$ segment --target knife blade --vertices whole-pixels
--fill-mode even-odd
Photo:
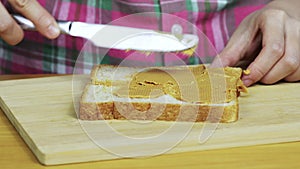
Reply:
[[[195,48],[198,43],[198,36],[191,34],[173,34],[169,32],[164,32],[147,29],[136,28],[120,26],[99,24],[93,24],[81,22],[73,21],[57,21],[59,27],[61,32],[75,37],[79,37],[84,38],[91,41],[95,45],[100,47],[117,49],[124,50],[134,50],[146,52],[178,52],[187,50]],[[34,24],[29,20],[21,16],[17,15],[12,15],[15,19],[24,30],[35,30]]]

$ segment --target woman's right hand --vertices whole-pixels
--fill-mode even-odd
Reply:
[[[57,37],[60,33],[60,31],[54,18],[35,0],[8,0],[8,1],[15,10],[33,22],[36,28],[41,34],[50,39],[53,39]],[[22,41],[24,34],[23,30],[21,28],[12,17],[5,8],[3,4],[0,1],[0,38],[1,38],[9,44],[11,45],[15,45]]]

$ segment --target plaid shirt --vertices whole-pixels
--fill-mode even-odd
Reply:
[[[0,74],[21,73],[73,73],[75,64],[76,66],[85,68],[86,63],[95,64],[105,63],[108,64],[118,64],[124,61],[124,57],[128,61],[141,64],[146,60],[147,64],[160,65],[166,65],[177,64],[181,62],[192,64],[211,61],[215,53],[205,52],[210,43],[217,53],[222,50],[236,28],[243,19],[252,12],[261,8],[271,0],[50,0],[38,0],[40,4],[46,8],[57,20],[82,21],[82,22],[107,24],[112,23],[126,26],[147,28],[157,30],[170,31],[171,27],[175,22],[180,24],[183,28],[184,32],[195,33],[195,29],[192,29],[187,26],[190,23],[200,29],[196,32],[201,32],[199,44],[200,48],[195,52],[200,55],[190,57],[183,55],[176,57],[171,54],[151,53],[150,55],[131,51],[128,52],[115,50],[93,49],[87,49],[86,40],[62,34],[56,40],[50,40],[45,38],[36,32],[26,31],[24,40],[16,46],[11,46],[0,40]],[[155,17],[129,17],[130,21],[121,19],[125,16],[132,16],[129,14],[141,13],[144,12],[153,12]],[[86,57],[77,57],[81,54],[82,49],[91,55]],[[6,1],[1,2],[11,9]],[[180,19],[174,20],[174,15]],[[203,35],[209,39],[202,38]],[[164,13],[169,14],[173,15],[164,15]],[[91,68],[88,65],[87,69]]]

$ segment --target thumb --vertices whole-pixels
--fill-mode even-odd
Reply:
[[[36,0],[9,0],[10,3],[13,7],[15,9],[27,18],[33,22],[36,27],[37,30],[43,35],[50,39],[53,39],[57,37],[60,33],[60,31],[57,24],[55,20]]]

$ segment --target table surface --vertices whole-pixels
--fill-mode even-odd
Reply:
[[[280,168],[300,168],[300,164],[299,160],[300,154],[300,142],[285,143],[264,145],[234,148],[204,151],[200,151],[181,153],[134,159],[124,159],[104,161],[75,164],[52,166],[44,166],[39,163],[33,154],[11,124],[1,109],[0,110],[0,145],[1,149],[0,164],[1,168],[33,168],[37,169],[42,168],[78,168],[82,169],[89,168],[141,168],[145,169],[148,168],[203,168],[207,169],[222,168],[240,169],[241,168],[245,169],[250,168],[252,169],[257,168],[269,169]],[[20,79],[27,78],[33,78],[49,76],[57,76],[55,75],[0,75],[0,80]]]

